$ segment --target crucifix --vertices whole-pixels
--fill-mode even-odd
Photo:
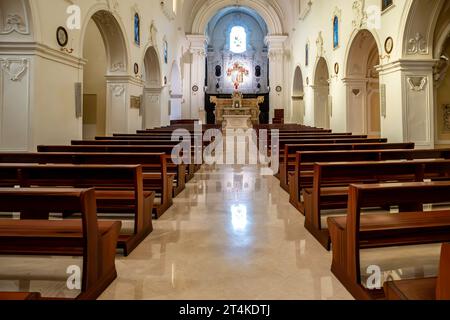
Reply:
[[[240,86],[244,81],[244,75],[247,76],[249,75],[249,71],[243,66],[238,62],[235,62],[232,67],[227,70],[227,75],[229,78],[230,76],[233,83],[235,91],[238,91]]]

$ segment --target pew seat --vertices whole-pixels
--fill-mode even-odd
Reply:
[[[0,292],[0,301],[22,301],[33,300],[37,300],[41,299],[41,295],[39,293],[19,292]]]
[[[116,248],[121,226],[121,221],[98,221],[95,191],[94,189],[42,188],[0,188],[0,209],[3,211],[20,212],[21,220],[7,219],[0,220],[0,255],[79,256],[83,256],[81,292],[76,299],[96,299],[109,285],[117,276],[115,265]],[[81,213],[81,220],[56,220],[42,219],[42,212],[49,212],[60,213],[67,210]],[[26,211],[26,217],[21,216]]]
[[[387,281],[384,285],[384,291],[387,300],[450,300],[450,244],[446,243],[442,247],[438,277],[405,280],[393,281]]]
[[[367,288],[362,282],[361,273],[360,250],[391,247],[440,243],[450,242],[450,210],[424,211],[423,204],[445,204],[450,200],[450,182],[411,182],[407,183],[373,184],[365,185],[361,184],[351,185],[349,189],[347,216],[329,217],[327,221],[332,243],[333,259],[331,270],[334,274],[356,299],[373,299],[386,298],[383,290]],[[385,213],[363,214],[362,209],[397,206],[401,209],[399,213]],[[417,208],[403,213],[401,208]]]

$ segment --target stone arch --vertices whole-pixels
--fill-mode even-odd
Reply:
[[[434,55],[434,33],[439,16],[442,8],[445,4],[446,0],[425,1],[415,0],[408,0],[408,2],[403,19],[401,34],[402,44],[402,57],[420,56],[428,59]]]
[[[80,40],[81,54],[84,50],[85,39],[88,25],[91,20],[95,23],[100,32],[106,48],[108,67],[107,73],[110,75],[119,74],[124,74],[128,73],[129,64],[128,57],[129,49],[127,43],[128,43],[126,33],[120,19],[116,17],[114,13],[110,11],[103,5],[95,5],[88,13],[85,19],[82,28]]]
[[[215,15],[224,8],[237,5],[236,4],[235,0],[214,0],[204,3],[199,9],[193,20],[191,32],[193,34],[205,34],[208,24]],[[278,13],[271,5],[268,5],[266,1],[260,0],[241,0],[239,6],[250,8],[259,14],[267,24],[269,35],[279,35],[284,33],[284,30],[282,22]]]
[[[329,83],[330,75],[327,60],[323,57],[317,58],[316,65],[314,71],[314,83],[313,87],[314,93],[314,126],[322,128],[330,128],[330,120],[331,114],[329,106],[329,96],[330,90]]]
[[[296,66],[294,73],[292,93],[292,100],[291,121],[294,123],[298,123],[303,124],[304,122],[305,111],[304,92],[304,81],[302,71],[300,66]]]
[[[357,32],[354,36],[348,48],[346,60],[345,77],[344,81],[346,86],[347,102],[347,125],[348,131],[358,134],[367,134],[373,136],[381,136],[381,130],[380,93],[379,75],[376,68],[380,63],[380,49],[375,35],[368,30],[364,29]]]
[[[159,61],[159,56],[157,51],[154,46],[150,46],[145,50],[144,61],[144,80],[146,88],[162,88],[162,82],[161,69]]]
[[[83,86],[84,97],[83,116],[83,138],[91,138],[96,135],[109,135],[113,133],[128,131],[128,83],[123,77],[128,74],[129,67],[126,34],[119,20],[115,17],[114,13],[109,11],[102,5],[95,5],[89,12],[82,28],[81,37],[81,54],[88,60],[83,70],[84,77]],[[90,58],[93,63],[88,63]]]
[[[161,124],[163,113],[162,114],[161,102],[162,98],[161,96],[163,88],[161,69],[159,56],[155,46],[148,46],[146,49],[143,61],[144,69],[144,118],[144,128],[152,128],[160,126]]]
[[[435,117],[434,115],[435,141],[436,145],[441,146],[446,146],[450,145],[450,108],[448,105],[450,97],[449,91],[450,85],[450,2],[448,0],[441,8],[439,18],[438,16],[433,35],[433,58],[437,61],[434,68],[434,93]]]

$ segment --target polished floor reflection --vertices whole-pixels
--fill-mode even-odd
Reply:
[[[204,166],[182,194],[176,197],[174,206],[159,220],[154,222],[154,231],[129,257],[117,256],[118,279],[102,294],[101,299],[287,299],[352,299],[350,295],[330,272],[331,256],[303,227],[304,219],[288,202],[289,195],[279,187],[279,181],[271,176],[262,176],[256,166],[224,166],[212,167]],[[79,291],[67,290],[67,266],[82,264],[79,258],[43,257],[10,257],[0,256],[0,291],[41,291],[44,296],[75,297]],[[372,265],[379,266],[386,276],[394,279],[435,276],[439,258],[439,245],[364,250],[361,256],[362,276],[367,278],[366,268]]]
[[[188,186],[186,191],[176,198],[174,207],[155,223],[155,231],[144,243],[127,258],[119,257],[117,263],[119,279],[102,295],[101,299],[347,299],[352,298],[330,272],[331,254],[326,252],[303,227],[304,219],[288,202],[288,196],[279,186],[279,182],[275,178],[260,176],[257,167],[239,167],[224,166],[216,168],[205,167]]]

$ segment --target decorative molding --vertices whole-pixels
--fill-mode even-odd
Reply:
[[[418,92],[423,91],[428,82],[428,81],[427,77],[408,77],[407,80],[411,90],[414,91]]]
[[[23,58],[21,59],[9,59],[11,58],[4,59],[0,58],[0,65],[3,71],[8,74],[11,81],[19,81],[23,78],[22,77],[26,72],[27,71],[29,62],[28,59]]]
[[[324,42],[322,34],[322,31],[319,31],[318,37],[316,41],[317,53],[317,57],[319,58],[324,56]]]
[[[125,65],[121,62],[116,62],[118,63],[113,63],[111,67],[111,70],[112,72],[125,71]]]
[[[87,61],[85,59],[72,56],[73,55],[68,55],[58,50],[51,48],[46,45],[34,42],[0,42],[0,50],[2,54],[15,55],[27,55],[29,56],[34,55],[54,62],[59,63],[73,67],[78,68],[82,68],[82,66],[86,64]]]
[[[3,27],[3,30],[0,29],[0,35],[6,35],[11,33],[16,32],[23,35],[29,35],[30,33],[27,25],[25,22],[26,20],[21,16],[17,14],[9,14],[6,18],[3,26],[0,26],[0,28]]]
[[[121,84],[116,84],[118,85],[112,85],[111,88],[113,93],[115,97],[118,97],[122,96],[125,91],[125,86]]]
[[[428,53],[428,47],[427,42],[421,33],[416,33],[414,37],[408,40],[408,47],[407,51],[409,55],[419,54],[422,55],[427,55]]]

